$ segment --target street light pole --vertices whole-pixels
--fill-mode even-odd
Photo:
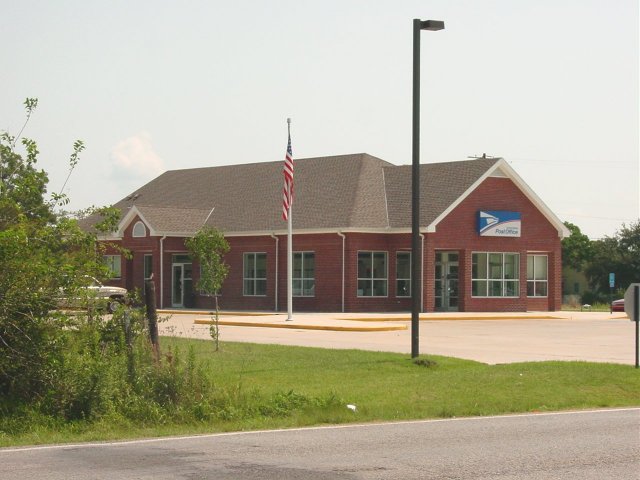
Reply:
[[[428,30],[435,31],[444,29],[444,22],[435,20],[427,20],[413,19],[413,100],[412,123],[412,253],[411,283],[412,303],[411,328],[411,358],[419,357],[419,315],[421,308],[420,302],[422,289],[422,272],[420,260],[421,256],[420,233],[420,214],[419,210],[420,200],[420,170],[419,147],[420,99],[420,48],[421,30]]]

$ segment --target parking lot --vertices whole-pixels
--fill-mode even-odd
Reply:
[[[491,364],[551,360],[566,360],[617,363],[634,365],[635,361],[635,325],[624,314],[588,312],[546,312],[542,314],[489,314],[457,313],[453,316],[445,314],[430,314],[421,316],[420,329],[420,355],[434,354],[469,359]],[[286,321],[286,314],[235,314],[221,315],[220,341],[247,342],[349,349],[358,349],[407,353],[411,352],[411,328],[408,314],[294,314],[293,321]],[[161,335],[172,335],[193,338],[210,339],[208,324],[202,323],[211,319],[207,312],[194,312],[177,311],[160,313],[164,320],[160,324]]]

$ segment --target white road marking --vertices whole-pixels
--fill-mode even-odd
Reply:
[[[247,431],[225,432],[184,436],[159,437],[124,441],[71,444],[62,444],[26,447],[12,447],[0,449],[0,454],[5,454],[15,452],[36,451],[41,450],[91,448],[110,446],[122,446],[127,445],[209,438],[258,434],[269,434],[285,432],[290,432],[358,428],[370,428],[386,426],[450,422],[455,421],[480,421],[484,420],[551,416],[622,412],[629,411],[637,411],[640,415],[640,407],[630,407],[628,408],[618,408],[552,412],[529,413],[471,417],[459,417],[440,419],[413,420],[390,422],[377,422],[357,424],[345,424],[322,426],[281,429]]]

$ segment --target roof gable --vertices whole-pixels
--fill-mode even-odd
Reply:
[[[479,177],[454,201],[426,226],[426,232],[435,232],[438,224],[475,190],[486,178],[493,177],[509,178],[516,186],[556,229],[560,238],[570,235],[569,231],[559,218],[555,215],[504,159],[500,158]]]
[[[181,233],[192,234],[204,224],[232,233],[286,230],[286,224],[281,218],[283,177],[282,173],[283,163],[279,161],[260,163],[167,171],[116,204],[125,216],[121,222],[120,233],[131,220],[130,213],[134,207],[144,218],[154,235]],[[387,162],[364,153],[360,154],[300,159],[295,160],[294,197],[292,219],[294,228],[298,230],[320,229],[383,228],[388,226],[382,166],[392,166]]]
[[[283,176],[283,161],[167,171],[115,205],[124,213],[118,233],[119,237],[137,214],[149,228],[151,236],[191,236],[204,224],[216,228],[230,235],[243,235],[286,232],[286,223],[281,219]],[[411,231],[411,165],[397,166],[363,153],[359,154],[299,159],[295,160],[294,186],[295,190],[292,215],[293,228],[299,232],[324,231]],[[568,234],[563,224],[502,158],[482,158],[471,160],[421,165],[420,223],[427,232],[436,230],[438,224],[489,176],[502,176],[510,179],[557,229],[560,236]]]

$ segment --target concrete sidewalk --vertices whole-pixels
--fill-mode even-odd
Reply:
[[[328,331],[376,332],[399,330],[406,330],[411,320],[411,313],[293,313],[293,320],[287,321],[287,313],[251,312],[224,312],[219,313],[219,325],[226,326],[316,330]],[[521,312],[499,313],[448,312],[424,313],[420,315],[420,322],[435,321],[447,321],[552,320],[609,319],[628,319],[624,313],[590,312],[560,312]],[[194,323],[200,325],[210,325],[215,312],[206,310],[164,309],[157,312],[163,316],[186,315],[194,317]]]
[[[590,312],[546,312],[542,313],[500,314],[491,313],[427,314],[420,317],[420,346],[422,355],[429,354],[458,357],[491,364],[551,360],[577,360],[629,364],[635,364],[635,324],[622,314]],[[412,346],[409,314],[330,314],[322,313],[294,314],[293,321],[286,321],[286,314],[256,315],[250,312],[229,314],[225,312],[220,319],[220,337],[222,341],[292,345],[328,348],[355,349],[409,353]],[[208,312],[196,312],[180,310],[175,313],[164,311],[160,316],[166,319],[160,322],[160,334],[192,338],[210,339]]]

